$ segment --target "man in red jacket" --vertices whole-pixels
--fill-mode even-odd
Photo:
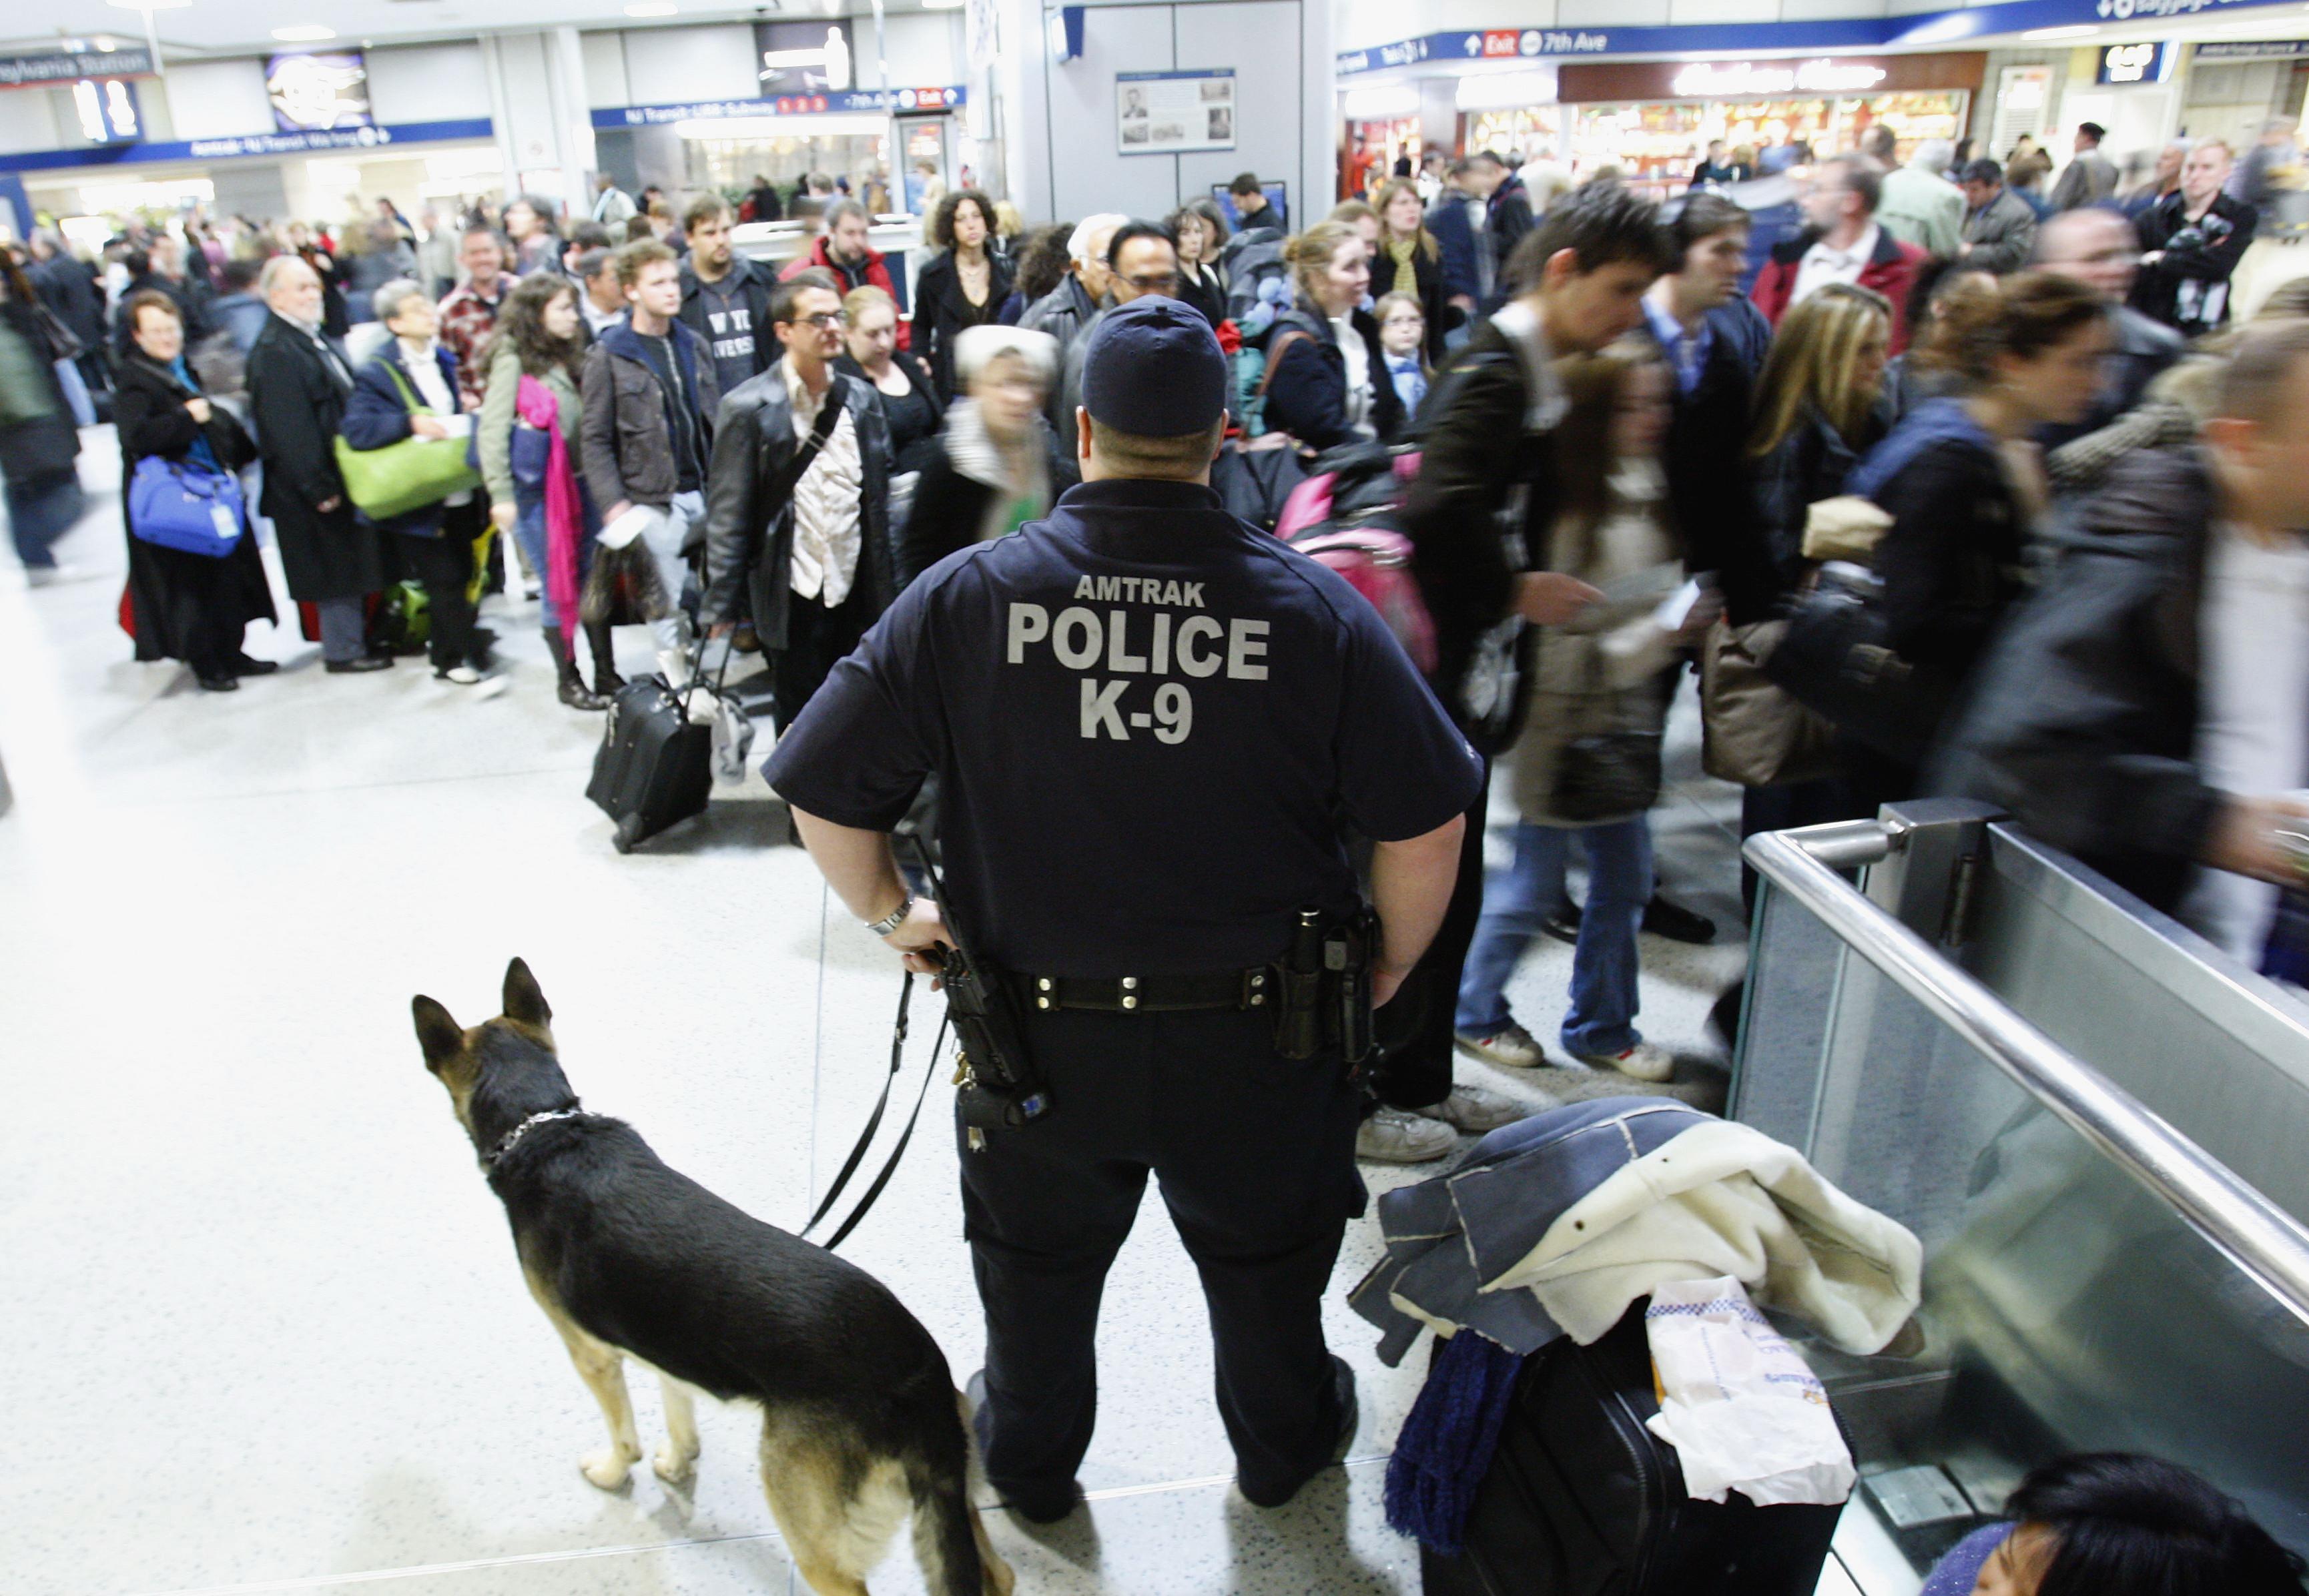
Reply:
[[[1787,309],[1829,281],[1854,283],[1886,296],[1892,307],[1891,352],[1898,353],[1907,344],[1907,300],[1927,253],[1880,228],[1874,219],[1881,191],[1881,177],[1872,163],[1859,156],[1842,156],[1821,164],[1814,172],[1812,185],[1801,201],[1808,226],[1798,236],[1776,246],[1751,290],[1752,300],[1776,327]]]
[[[890,295],[895,305],[902,303],[895,289],[884,255],[869,246],[870,218],[864,205],[850,198],[829,203],[825,211],[825,229],[806,252],[787,264],[779,273],[781,280],[788,280],[814,267],[833,273],[844,296],[859,286],[874,285]],[[910,350],[910,321],[902,317],[896,324],[896,347]]]

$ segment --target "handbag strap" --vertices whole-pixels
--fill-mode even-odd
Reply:
[[[1256,392],[1258,397],[1264,398],[1281,363],[1281,355],[1294,340],[1312,343],[1315,336],[1301,329],[1285,328],[1276,335],[1267,350],[1262,376]]]
[[[431,408],[422,403],[395,361],[381,358],[380,362],[398,390],[410,414],[435,414]]]
[[[811,431],[795,453],[767,486],[764,497],[771,502],[789,498],[818,452],[824,447],[847,403],[838,381],[828,391]]]

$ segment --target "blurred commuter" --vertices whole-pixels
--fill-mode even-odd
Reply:
[[[1855,285],[1878,292],[1895,308],[1891,347],[1896,355],[1908,341],[1904,312],[1915,278],[1927,257],[1923,248],[1901,241],[1874,220],[1881,194],[1881,180],[1871,163],[1860,157],[1840,157],[1820,164],[1800,203],[1807,224],[1800,234],[1774,246],[1751,292],[1758,307],[1777,326],[1789,308],[1832,281]]]
[[[1725,141],[1712,138],[1707,145],[1701,160],[1696,166],[1687,187],[1695,189],[1712,185],[1726,185],[1744,180],[1739,169],[1730,160]]]
[[[2074,427],[2048,427],[2037,441],[2048,451],[2106,427],[2140,404],[2151,382],[2180,358],[2186,346],[2180,334],[2133,309],[2127,303],[2137,272],[2138,248],[2132,227],[2115,212],[2097,205],[2062,212],[2045,223],[2037,237],[2036,269],[2079,281],[2098,292],[2111,308],[2114,340],[2100,394],[2085,418]]]
[[[1462,182],[1483,201],[1483,213],[1477,230],[1478,258],[1483,273],[1483,309],[1495,309],[1513,289],[1505,280],[1506,266],[1520,240],[1530,232],[1535,223],[1531,197],[1520,176],[1495,151],[1479,151],[1470,156]]]
[[[783,220],[784,212],[783,200],[780,191],[766,175],[757,174],[741,208],[742,220],[757,223]]]
[[[163,294],[176,305],[188,341],[196,341],[211,330],[205,310],[210,297],[204,286],[188,277],[184,265],[185,246],[176,235],[163,231],[155,234],[147,251],[131,253],[126,258],[130,275],[117,301],[115,340],[117,351],[125,350],[130,338],[130,331],[118,313],[125,310],[128,299],[142,292],[152,291]]]
[[[617,267],[629,307],[627,321],[605,330],[586,354],[581,376],[583,468],[607,537],[624,548],[637,537],[652,558],[660,591],[646,603],[661,669],[670,684],[688,682],[691,634],[681,598],[689,574],[685,550],[705,535],[706,482],[721,398],[714,363],[704,341],[679,318],[682,291],[677,256],[663,244],[644,239],[621,248]],[[629,511],[640,513],[637,522],[618,525]]]
[[[480,364],[487,359],[482,351],[494,332],[498,314],[513,284],[506,271],[504,245],[493,229],[468,229],[460,239],[459,263],[465,277],[439,305],[440,341],[457,360],[462,388],[476,399],[484,398],[489,372]]]
[[[1558,364],[1568,410],[1554,436],[1559,510],[1544,557],[1546,568],[1621,596],[1591,604],[1570,622],[1544,628],[1529,715],[1511,755],[1518,814],[1512,866],[1489,881],[1457,1000],[1455,1039],[1460,1049],[1498,1065],[1533,1069],[1547,1062],[1540,1042],[1509,1014],[1505,987],[1561,895],[1568,850],[1576,835],[1588,861],[1588,885],[1577,934],[1569,1005],[1559,1032],[1565,1051],[1588,1064],[1649,1082],[1669,1079],[1674,1060],[1638,1031],[1638,930],[1655,886],[1647,814],[1659,791],[1658,749],[1680,650],[1696,644],[1717,616],[1713,600],[1694,606],[1678,630],[1663,626],[1656,611],[1683,579],[1659,455],[1671,422],[1673,379],[1649,340],[1626,340],[1598,354],[1571,357]],[[1648,756],[1628,757],[1630,746],[1648,748]]]
[[[612,175],[603,171],[596,176],[595,194],[590,211],[592,220],[607,227],[617,227],[636,214],[638,209],[634,198],[620,187]],[[772,216],[756,220],[776,220],[774,211]]]
[[[2106,306],[2096,292],[2068,280],[2029,272],[1996,283],[1974,278],[1945,300],[1931,343],[1918,348],[1917,358],[1956,377],[1960,396],[1930,400],[1908,413],[1852,474],[1845,491],[1874,503],[1890,520],[1872,552],[1882,629],[1875,643],[1907,666],[1906,673],[1883,672],[1866,721],[1839,724],[1839,751],[1856,813],[1872,815],[1882,804],[1920,795],[1917,766],[1958,703],[1996,625],[2023,591],[2025,553],[2043,493],[2011,472],[2012,444],[2026,444],[2040,426],[2073,424],[2093,403],[2112,339]]]
[[[319,327],[325,336],[342,339],[350,327],[341,266],[326,240],[303,220],[292,220],[287,224],[286,234],[290,253],[313,271],[322,286]]]
[[[1274,229],[1279,233],[1288,233],[1289,220],[1284,206],[1270,200],[1255,172],[1246,171],[1239,174],[1229,182],[1228,194],[1239,220],[1238,232],[1256,229]]]
[[[2274,208],[2277,195],[2287,190],[2276,180],[2278,169],[2298,165],[2301,153],[2296,143],[2296,118],[2279,116],[2267,119],[2260,127],[2255,143],[2235,166],[2224,182],[2224,192],[2254,211],[2260,226],[2268,227],[2275,221]]]
[[[843,299],[844,325],[843,351],[835,362],[836,370],[865,381],[876,391],[886,427],[893,472],[920,471],[938,449],[938,435],[946,408],[928,373],[912,355],[896,349],[897,309],[887,294],[873,287],[852,289]]]
[[[2228,145],[2216,139],[2192,147],[2182,167],[2179,186],[2141,213],[2134,222],[2142,251],[2132,298],[2132,306],[2191,339],[2227,322],[2232,276],[2254,237],[2258,219],[2253,208],[2221,192],[2232,163]]]
[[[245,356],[261,330],[270,311],[255,289],[262,263],[252,260],[229,259],[218,272],[220,296],[210,304],[211,318],[216,328],[227,335],[232,346]]]
[[[1643,292],[1671,263],[1655,206],[1618,185],[1588,185],[1559,203],[1509,262],[1512,297],[1500,313],[1477,327],[1430,396],[1421,470],[1405,506],[1405,527],[1414,543],[1413,571],[1435,627],[1438,663],[1430,682],[1480,752],[1493,755],[1511,746],[1523,715],[1518,695],[1529,686],[1513,623],[1545,626],[1571,621],[1599,594],[1585,582],[1557,572],[1514,567],[1500,530],[1500,512],[1519,500],[1522,548],[1536,565],[1562,505],[1553,434],[1565,405],[1552,364],[1558,357],[1602,349],[1641,323]],[[1451,1147],[1450,1127],[1470,1128],[1486,1116],[1465,1109],[1466,1088],[1453,1088],[1454,1017],[1464,962],[1482,904],[1482,798],[1474,807],[1453,899],[1433,945],[1380,1018],[1381,1058],[1373,1072],[1372,1091],[1381,1105],[1357,1140],[1360,1155],[1409,1162],[1440,1156]]]
[[[30,246],[32,263],[26,273],[39,299],[82,347],[74,363],[99,420],[105,417],[108,401],[101,398],[109,387],[103,294],[92,267],[72,253],[59,235],[43,229],[34,232]]]
[[[1056,484],[1067,475],[1055,457],[1057,441],[1042,413],[1048,392],[1057,376],[1054,344],[1048,335],[1018,328],[968,328],[956,341],[956,374],[963,393],[948,411],[938,451],[923,467],[900,539],[896,580],[900,590],[942,558],[964,548],[1004,535],[1048,513]]]
[[[1227,287],[1225,275],[1217,263],[1229,233],[1224,214],[1214,200],[1202,196],[1186,203],[1167,221],[1176,243],[1180,272],[1176,296],[1197,309],[1215,328],[1227,315]]]
[[[1372,270],[1376,273],[1380,224],[1378,212],[1372,204],[1362,199],[1349,199],[1336,205],[1326,220],[1340,223],[1351,229],[1362,243],[1370,258]]]
[[[461,240],[453,219],[445,219],[435,206],[428,205],[421,209],[419,218],[422,235],[415,246],[418,264],[417,278],[437,300],[447,295],[455,286],[460,268],[458,255]]]
[[[1107,289],[1103,305],[1081,326],[1061,353],[1059,388],[1052,415],[1054,431],[1064,436],[1064,426],[1081,404],[1083,378],[1093,332],[1114,308],[1148,296],[1176,297],[1179,270],[1175,243],[1166,225],[1135,219],[1112,230],[1108,237],[1105,259]]]
[[[345,444],[354,451],[375,451],[412,437],[438,440],[471,438],[475,418],[460,397],[455,357],[438,341],[439,314],[422,287],[411,278],[378,289],[373,308],[393,337],[358,369],[340,428]],[[484,508],[475,489],[466,488],[374,524],[397,539],[401,563],[425,589],[428,606],[428,652],[437,677],[458,686],[477,686],[489,668],[489,634],[476,628],[474,605],[468,590],[474,574],[475,543],[485,529]]]
[[[392,665],[391,654],[369,651],[364,600],[386,585],[386,545],[380,532],[358,515],[347,497],[332,451],[356,379],[341,345],[321,330],[323,291],[318,274],[295,256],[276,256],[265,263],[258,282],[272,314],[248,353],[246,367],[253,424],[264,468],[262,512],[272,520],[290,598],[316,606],[326,669],[333,673],[367,671]]]
[[[2194,447],[2133,452],[2080,513],[2076,537],[1983,666],[1978,691],[1936,772],[1935,789],[1985,798],[2008,807],[2033,833],[2071,853],[2158,908],[2178,915],[2238,958],[2300,983],[2309,972],[2309,945],[2300,936],[2301,854],[2277,833],[2309,831],[2297,794],[2309,785],[2309,322],[2287,319],[2250,326],[2218,376],[2210,416]]]
[[[1960,183],[1967,208],[1958,257],[1964,268],[2002,277],[2024,267],[2033,248],[2038,224],[2037,213],[2007,185],[2003,171],[1992,160],[1980,160],[1967,168]]]
[[[2055,183],[2049,200],[2056,214],[2106,203],[2114,195],[2119,176],[2114,163],[2100,149],[2107,133],[2100,125],[2089,121],[2080,123],[2075,132],[2072,158]]]
[[[78,473],[79,434],[33,284],[12,255],[0,251],[0,481],[4,481],[6,512],[13,542],[30,586],[42,586],[74,579],[83,573],[58,563],[51,547],[73,528],[84,505]]]
[[[2053,158],[2037,144],[2033,135],[2023,134],[2005,160],[2002,177],[2008,187],[2040,220],[2051,214],[2052,207],[2043,185],[2052,173]]]
[[[735,252],[730,235],[733,219],[728,204],[717,194],[705,194],[689,203],[682,219],[692,246],[680,269],[681,304],[679,318],[705,341],[713,362],[719,391],[725,394],[773,365],[777,354],[768,332],[768,307],[775,280],[770,270]]]
[[[1305,450],[1318,452],[1356,440],[1392,442],[1404,427],[1404,410],[1388,375],[1375,319],[1361,307],[1371,288],[1370,255],[1360,236],[1344,222],[1327,220],[1292,238],[1285,254],[1295,288],[1295,305],[1276,320],[1267,340],[1265,419],[1269,429],[1287,434]]]
[[[2126,216],[2137,222],[2144,212],[2179,189],[2183,169],[2192,142],[2185,137],[2175,137],[2160,147],[2156,153],[2151,172],[2146,181],[2119,195],[2119,205]]]
[[[1460,312],[1463,325],[1475,315],[1488,286],[1488,266],[1483,263],[1479,215],[1482,201],[1470,185],[1471,163],[1464,159],[1449,162],[1442,185],[1428,209],[1424,223],[1438,243],[1445,302]]]
[[[1049,333],[1056,342],[1062,370],[1069,349],[1086,324],[1110,302],[1109,247],[1117,231],[1132,220],[1118,213],[1099,213],[1076,225],[1068,240],[1068,271],[1056,287],[1029,306],[1017,321],[1020,327]],[[1059,394],[1053,391],[1051,417],[1053,428],[1063,437],[1071,423],[1071,413],[1059,410]]]
[[[809,269],[823,270],[834,277],[842,294],[861,286],[878,287],[896,304],[897,294],[884,255],[869,246],[871,218],[863,203],[845,198],[828,204],[825,211],[826,229],[805,251],[778,273],[783,280],[792,280]],[[912,341],[909,324],[902,320],[897,326],[897,349],[910,350]]]
[[[1881,125],[1872,129],[1863,146],[1885,168],[1876,218],[1881,226],[1900,242],[1917,246],[1932,256],[1952,257],[1959,252],[1965,219],[1966,201],[1961,188],[1943,176],[1953,153],[1950,141],[1937,139],[1919,141],[1907,164],[1898,164],[1892,157],[1898,143],[1890,129]]]
[[[614,242],[610,229],[587,219],[575,224],[562,242],[559,263],[560,273],[573,282],[581,280],[577,264],[588,253],[612,248]]]
[[[1445,332],[1459,322],[1445,288],[1441,246],[1425,226],[1425,216],[1415,185],[1407,179],[1395,179],[1381,186],[1372,203],[1380,225],[1373,263],[1373,294],[1398,293],[1410,296],[1419,305],[1426,331],[1426,352],[1430,359],[1440,359],[1446,349]]]
[[[703,619],[718,630],[748,615],[772,664],[777,727],[788,729],[835,665],[851,652],[897,594],[895,556],[887,525],[887,496],[892,461],[883,410],[871,385],[835,368],[843,349],[843,306],[835,278],[811,271],[783,280],[773,301],[773,327],[783,351],[776,365],[729,396],[722,410],[713,448]]]
[[[278,665],[245,653],[242,636],[249,621],[277,619],[266,574],[243,505],[240,533],[229,552],[221,557],[153,543],[138,534],[129,492],[121,498],[128,555],[127,591],[138,660],[177,659],[189,665],[203,691],[234,691],[241,677],[272,673]],[[183,325],[173,301],[163,295],[144,293],[125,306],[132,342],[119,370],[116,418],[125,483],[133,483],[144,459],[158,457],[177,471],[230,479],[255,457],[255,444],[229,410],[209,401],[186,360]]]
[[[2305,1569],[2304,1558],[2282,1546],[2237,1504],[2193,1471],[2140,1454],[2100,1454],[2062,1456],[2030,1471],[2004,1504],[2008,1521],[1975,1531],[1935,1564],[1921,1596],[2300,1596]]]
[[[392,221],[380,220],[368,223],[361,229],[362,247],[351,256],[346,277],[349,318],[353,324],[383,319],[373,313],[376,292],[391,282],[416,280],[419,269],[415,251]]]
[[[1058,223],[1031,231],[1015,251],[1016,272],[1011,290],[997,319],[1003,325],[1019,325],[1028,310],[1059,286],[1073,266],[1069,245],[1075,224]]]
[[[917,345],[928,366],[939,401],[951,401],[956,390],[952,347],[964,328],[994,324],[1011,289],[1011,267],[995,251],[993,203],[979,190],[965,188],[945,194],[930,214],[925,239],[938,252],[921,270],[914,287],[914,323],[921,332]]]
[[[616,251],[598,248],[580,257],[575,276],[581,289],[577,302],[588,342],[599,337],[607,328],[624,320],[628,307],[618,273]]]
[[[552,268],[558,260],[559,246],[551,202],[524,194],[507,202],[503,211],[503,228],[515,252],[508,268],[515,276]]]
[[[1426,357],[1426,323],[1419,302],[1407,294],[1391,292],[1381,295],[1372,307],[1388,380],[1394,387],[1406,421],[1416,414],[1429,390],[1432,372]]]
[[[610,627],[606,620],[584,625],[595,673],[592,693],[580,677],[575,653],[578,600],[593,560],[599,522],[584,478],[582,373],[586,344],[577,288],[541,272],[522,280],[508,298],[490,349],[493,370],[478,423],[478,452],[494,523],[523,544],[530,567],[541,574],[541,620],[546,644],[557,673],[558,700],[574,710],[600,711],[622,682],[616,670]]]

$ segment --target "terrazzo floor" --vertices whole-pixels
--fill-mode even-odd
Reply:
[[[228,696],[203,694],[176,665],[135,665],[113,618],[123,562],[109,429],[88,432],[89,512],[59,552],[99,578],[32,591],[0,567],[0,751],[16,800],[0,828],[0,1001],[7,1111],[0,1116],[0,1357],[14,1444],[0,1459],[0,1596],[320,1591],[357,1585],[399,1596],[798,1591],[758,1489],[745,1415],[702,1407],[705,1454],[694,1491],[670,1491],[643,1469],[621,1493],[596,1490],[574,1466],[600,1440],[598,1413],[518,1279],[501,1215],[412,1040],[408,999],[429,992],[469,1024],[492,1013],[506,958],[525,956],[552,1002],[566,1069],[589,1105],[631,1119],[669,1161],[764,1219],[796,1226],[878,1089],[896,983],[886,954],[826,897],[757,778],[659,843],[621,858],[582,790],[601,722],[556,704],[532,608],[490,601],[511,689],[491,700],[435,681],[420,663],[332,683],[294,632],[252,628],[250,648],[285,667]],[[1379,1250],[1371,1221],[1353,1228],[1328,1311],[1334,1341],[1360,1376],[1362,1424],[1347,1462],[1278,1513],[1253,1509],[1232,1488],[1190,1264],[1154,1209],[1114,1269],[1102,1328],[1103,1420],[1082,1477],[1090,1505],[1049,1531],[995,1513],[991,1531],[1029,1592],[1413,1592],[1415,1550],[1382,1522],[1383,1463],[1419,1375],[1384,1368],[1342,1297]],[[1742,965],[1730,790],[1699,778],[1686,703],[1657,836],[1669,891],[1727,929],[1706,949],[1645,939],[1645,1030],[1687,1057],[1675,1091],[1709,1100],[1723,1083],[1705,1013]],[[964,1372],[977,1365],[978,1321],[945,1136],[924,1134],[845,1254],[890,1283]],[[1517,977],[1516,1010],[1552,1040],[1570,952],[1543,940]],[[1474,1067],[1468,1076],[1530,1101],[1625,1086],[1560,1070],[1517,1079]],[[921,1588],[902,1551],[883,1563],[878,1592]],[[657,1422],[653,1384],[635,1381],[645,1437]],[[1373,1191],[1429,1172],[1366,1169]],[[627,669],[647,668],[644,635],[629,632]]]

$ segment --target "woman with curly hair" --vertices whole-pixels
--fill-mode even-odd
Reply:
[[[593,691],[589,692],[580,675],[570,634],[592,558],[599,519],[586,492],[580,457],[583,408],[579,376],[585,347],[576,284],[557,272],[522,277],[504,303],[494,334],[482,352],[490,372],[478,425],[478,452],[496,525],[518,539],[532,568],[545,574],[541,603],[544,637],[558,677],[558,697],[571,709],[598,712],[622,682],[615,669],[610,626],[606,619],[584,623],[594,666]]]
[[[938,203],[927,229],[928,242],[941,252],[922,268],[915,287],[913,315],[920,335],[917,349],[926,360],[941,402],[951,402],[955,391],[953,342],[963,328],[994,324],[1011,289],[1012,274],[1008,264],[994,246],[997,211],[991,201],[974,188],[950,191]]]

